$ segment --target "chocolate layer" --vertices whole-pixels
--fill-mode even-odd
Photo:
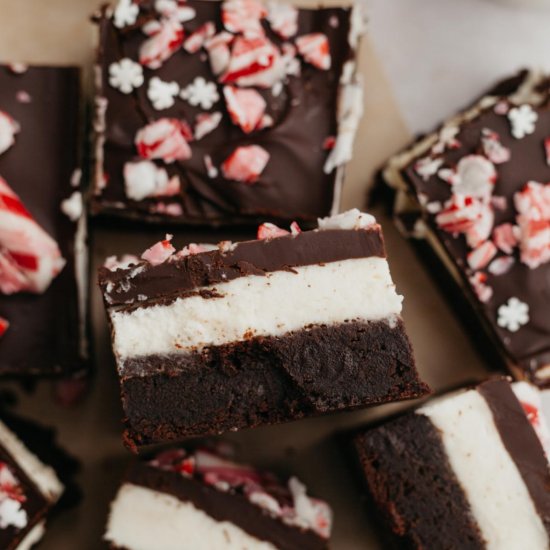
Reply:
[[[506,273],[500,275],[483,268],[484,283],[493,290],[492,297],[485,302],[479,300],[470,285],[469,278],[474,271],[468,267],[467,256],[471,250],[467,245],[463,235],[454,235],[441,229],[435,221],[435,215],[419,205],[433,202],[444,202],[451,197],[451,186],[436,175],[423,179],[415,170],[416,162],[430,153],[428,149],[411,157],[401,169],[401,176],[428,225],[446,260],[456,269],[470,301],[475,304],[476,314],[482,317],[489,331],[508,363],[521,367],[536,384],[545,384],[549,381],[536,379],[536,371],[550,363],[550,293],[548,282],[550,267],[548,263],[532,269],[522,263],[516,251],[511,255],[516,261]],[[444,160],[443,168],[455,167],[461,158],[471,154],[482,154],[481,137],[484,128],[498,133],[501,144],[510,150],[511,158],[506,162],[495,165],[497,176],[493,196],[504,200],[494,210],[494,227],[504,223],[516,224],[513,195],[522,189],[528,181],[545,182],[550,181],[550,169],[544,153],[544,141],[548,136],[548,126],[550,122],[550,109],[548,103],[548,79],[541,79],[536,89],[543,97],[542,104],[533,107],[538,116],[534,132],[520,139],[514,138],[511,134],[509,121],[506,115],[496,113],[492,107],[483,109],[470,121],[461,124],[457,136],[458,146],[448,148],[441,154],[435,156]],[[498,325],[498,309],[512,297],[516,297],[529,306],[529,322],[516,331],[510,331]],[[493,89],[493,95],[514,93],[521,85],[525,85],[527,77],[534,78],[524,72]]]
[[[25,511],[27,515],[27,525],[20,530],[12,525],[0,529],[0,548],[7,550],[16,550],[22,541],[32,528],[45,517],[47,512],[51,505],[17,463],[17,458],[9,454],[4,448],[0,446],[0,464],[5,463],[19,482],[24,500],[21,504],[21,509]]]
[[[11,326],[0,339],[0,375],[49,375],[69,372],[82,367],[78,294],[75,266],[75,234],[78,227],[61,210],[61,202],[69,197],[75,189],[71,184],[72,173],[78,166],[79,103],[80,89],[78,68],[58,68],[32,67],[17,75],[6,66],[0,66],[0,110],[4,111],[19,123],[20,129],[15,138],[15,144],[0,156],[0,174],[17,194],[40,226],[57,241],[62,255],[66,260],[66,265],[43,295],[18,294],[0,297],[0,316],[9,320]],[[30,102],[21,102],[21,91],[29,94]]]
[[[327,542],[310,530],[305,530],[285,524],[281,520],[273,518],[260,507],[251,503],[243,494],[220,491],[199,481],[188,478],[181,474],[166,471],[140,463],[134,463],[126,476],[126,481],[153,490],[169,494],[185,502],[189,502],[218,522],[228,521],[234,524],[252,536],[260,540],[269,542],[279,549],[284,550],[309,550],[324,549],[328,547]]]
[[[182,191],[174,197],[149,198],[139,201],[127,199],[124,188],[123,169],[125,162],[139,159],[134,143],[135,133],[149,122],[163,117],[183,119],[192,125],[197,114],[206,111],[178,99],[172,107],[159,111],[155,110],[147,96],[148,80],[155,75],[165,82],[177,82],[183,89],[198,76],[209,82],[216,82],[204,50],[192,55],[181,49],[155,70],[144,69],[145,83],[128,96],[109,85],[109,66],[125,56],[137,61],[139,48],[147,38],[138,25],[159,15],[152,9],[153,1],[140,1],[142,14],[136,25],[118,30],[104,14],[98,20],[100,35],[98,62],[101,78],[96,94],[107,101],[105,128],[101,128],[98,137],[105,140],[96,174],[97,182],[106,181],[106,186],[94,197],[94,212],[149,221],[171,221],[176,223],[201,224],[254,223],[272,218],[288,220],[298,219],[311,221],[330,212],[333,203],[337,170],[325,175],[323,167],[329,153],[324,144],[326,138],[337,134],[336,112],[343,64],[355,55],[348,43],[351,10],[338,8],[299,11],[298,35],[319,32],[326,34],[329,41],[332,64],[329,70],[320,70],[306,63],[301,63],[301,75],[291,77],[279,95],[275,95],[268,89],[255,88],[267,102],[267,112],[274,120],[274,126],[248,135],[232,123],[223,101],[222,87],[217,84],[220,100],[207,112],[220,111],[223,115],[220,125],[205,138],[191,143],[192,158],[171,164],[159,163],[171,176],[178,175],[182,183]],[[240,145],[260,145],[270,154],[270,160],[257,183],[250,185],[224,179],[220,170],[216,177],[209,177],[203,157],[210,155],[215,167],[219,166]],[[186,5],[196,9],[196,17],[183,25],[186,37],[206,22],[214,22],[218,33],[223,29],[220,2],[190,0]],[[159,205],[181,208],[181,215],[171,216],[157,212]],[[280,47],[284,41],[266,27],[268,38]]]
[[[137,297],[145,296],[148,300],[166,298],[248,275],[262,275],[268,272],[292,269],[294,267],[374,256],[385,257],[385,251],[383,239],[379,225],[365,230],[328,230],[303,232],[296,236],[288,236],[266,240],[258,240],[238,243],[233,249],[226,252],[216,251],[195,254],[173,261],[168,261],[156,266],[152,266],[146,262],[141,263],[142,269],[133,267],[123,270],[111,271],[105,268],[99,269],[99,282],[108,307],[144,302]]]
[[[445,548],[485,549],[485,543],[470,510],[466,497],[453,471],[437,430],[426,416],[409,413],[356,436],[354,440],[365,478],[367,491],[380,517],[382,526],[390,531],[389,538],[397,549]]]
[[[507,380],[493,380],[480,385],[477,389],[487,402],[492,412],[495,424],[498,430],[504,445],[520,473],[532,499],[536,509],[549,535],[550,535],[550,472],[548,468],[548,460],[545,454],[541,443]]]
[[[205,349],[201,352],[187,355],[151,356],[125,361],[125,374],[121,379],[123,403],[126,420],[125,442],[132,448],[148,444],[284,422],[327,412],[382,403],[425,395],[430,389],[418,378],[411,347],[400,320],[393,329],[385,322],[358,323],[352,322],[334,326],[314,327],[279,337],[260,337],[228,345]]]

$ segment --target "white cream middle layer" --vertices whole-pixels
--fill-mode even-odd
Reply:
[[[492,413],[485,399],[475,389],[436,400],[418,409],[417,413],[426,415],[440,431],[445,450],[453,470],[464,491],[471,508],[472,514],[490,550],[513,549],[548,549],[548,536],[520,473],[505,447],[493,419]]]
[[[395,321],[402,309],[402,297],[397,294],[385,258],[370,257],[295,268],[293,272],[278,271],[262,276],[246,276],[208,288],[220,294],[220,298],[205,298],[198,296],[178,299],[170,304],[137,309],[131,312],[111,310],[110,315],[114,330],[114,351],[119,359],[155,354],[187,353],[208,346],[222,345],[256,336],[278,336],[312,325],[330,325],[355,320],[367,322],[381,320]]]
[[[185,548],[200,550],[224,549],[229,550],[277,550],[272,544],[255,538],[232,523],[226,521],[222,522],[217,521],[189,502],[180,501],[173,496],[129,483],[124,483],[112,504],[106,532],[105,539],[118,547],[134,550],[148,550],[155,548],[166,550],[178,550]]]

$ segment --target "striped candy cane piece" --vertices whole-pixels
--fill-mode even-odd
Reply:
[[[0,177],[0,292],[4,294],[10,294],[21,292],[43,293],[63,268],[65,263],[55,240],[42,229],[32,217],[20,200],[4,179]]]

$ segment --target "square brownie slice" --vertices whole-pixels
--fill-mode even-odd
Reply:
[[[259,227],[258,240],[236,243],[222,242],[217,246],[192,244],[177,252],[168,239],[150,248],[139,259],[126,258],[124,266],[111,259],[99,271],[99,281],[112,330],[112,341],[121,387],[126,427],[126,441],[131,447],[288,421],[318,414],[415,397],[425,394],[429,388],[420,380],[401,316],[402,300],[392,282],[380,227],[372,216],[354,211],[319,220],[319,229],[302,232],[294,222],[291,232],[266,223]]]
[[[390,161],[384,173],[387,181],[398,190],[397,208],[410,220],[420,217],[415,226],[417,237],[424,238],[447,272],[462,289],[462,300],[470,303],[483,331],[489,336],[489,344],[515,376],[542,385],[550,383],[550,185],[550,86],[546,76],[524,71],[495,89],[472,107],[450,119],[436,132],[420,139]]]
[[[60,375],[80,371],[87,359],[87,278],[86,223],[80,186],[80,70],[72,67],[28,67],[20,64],[0,65],[0,316],[2,320],[0,342],[0,376]]]
[[[542,549],[548,547],[550,539],[550,472],[548,458],[550,435],[541,407],[541,395],[537,388],[525,382],[512,383],[504,379],[495,379],[432,399],[418,409],[359,432],[354,441],[366,483],[368,493],[391,547],[444,549],[453,548],[523,548]]]
[[[129,470],[112,504],[105,537],[112,547],[133,550],[148,548],[176,549],[185,546],[194,550],[209,550],[223,548],[258,550],[327,550],[332,524],[332,511],[326,502],[308,496],[304,485],[294,476],[284,483],[274,475],[243,464],[239,464],[221,454],[206,449],[188,450],[177,448],[161,452],[152,458],[134,463]]]
[[[360,8],[297,9],[289,5],[248,0],[139,1],[121,0],[114,9],[105,7],[96,17],[99,33],[96,84],[94,212],[151,221],[210,225],[252,223],[272,219],[310,221],[337,210],[345,163],[351,158],[353,138],[362,112],[362,88],[356,73],[355,54],[365,21]]]

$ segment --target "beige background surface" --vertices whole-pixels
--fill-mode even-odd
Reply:
[[[97,375],[90,393],[84,404],[68,412],[53,403],[49,383],[42,383],[35,394],[21,396],[20,410],[31,417],[58,427],[60,441],[82,461],[82,470],[78,478],[84,492],[84,499],[80,506],[57,517],[51,524],[41,548],[46,550],[85,549],[101,548],[101,538],[110,500],[114,494],[120,476],[131,457],[121,445],[120,436],[118,388],[108,344],[104,315],[95,281],[92,281],[94,330],[96,339]],[[294,472],[305,481],[312,492],[329,500],[335,509],[334,549],[339,550],[378,548],[369,517],[360,496],[360,481],[347,467],[347,459],[333,435],[343,429],[358,425],[395,410],[400,405],[391,405],[370,410],[336,415],[230,435],[240,448],[242,457],[285,473]],[[376,211],[384,228],[392,272],[399,291],[406,296],[404,315],[421,374],[435,389],[483,375],[484,369],[450,309],[407,243],[398,235],[384,212]],[[78,63],[90,69],[93,33],[87,18],[96,5],[96,0],[0,0],[0,60],[16,60],[39,63]],[[410,138],[394,102],[381,66],[367,37],[361,50],[361,65],[366,85],[365,114],[357,141],[355,159],[349,168],[343,207],[364,207],[367,187],[376,168]],[[162,234],[159,230],[151,234],[121,231],[113,239],[113,230],[102,229],[94,232],[94,269],[108,254],[138,252]],[[210,240],[214,242],[234,236],[227,232],[223,234],[191,234],[180,231],[174,238],[180,246],[187,240]]]

